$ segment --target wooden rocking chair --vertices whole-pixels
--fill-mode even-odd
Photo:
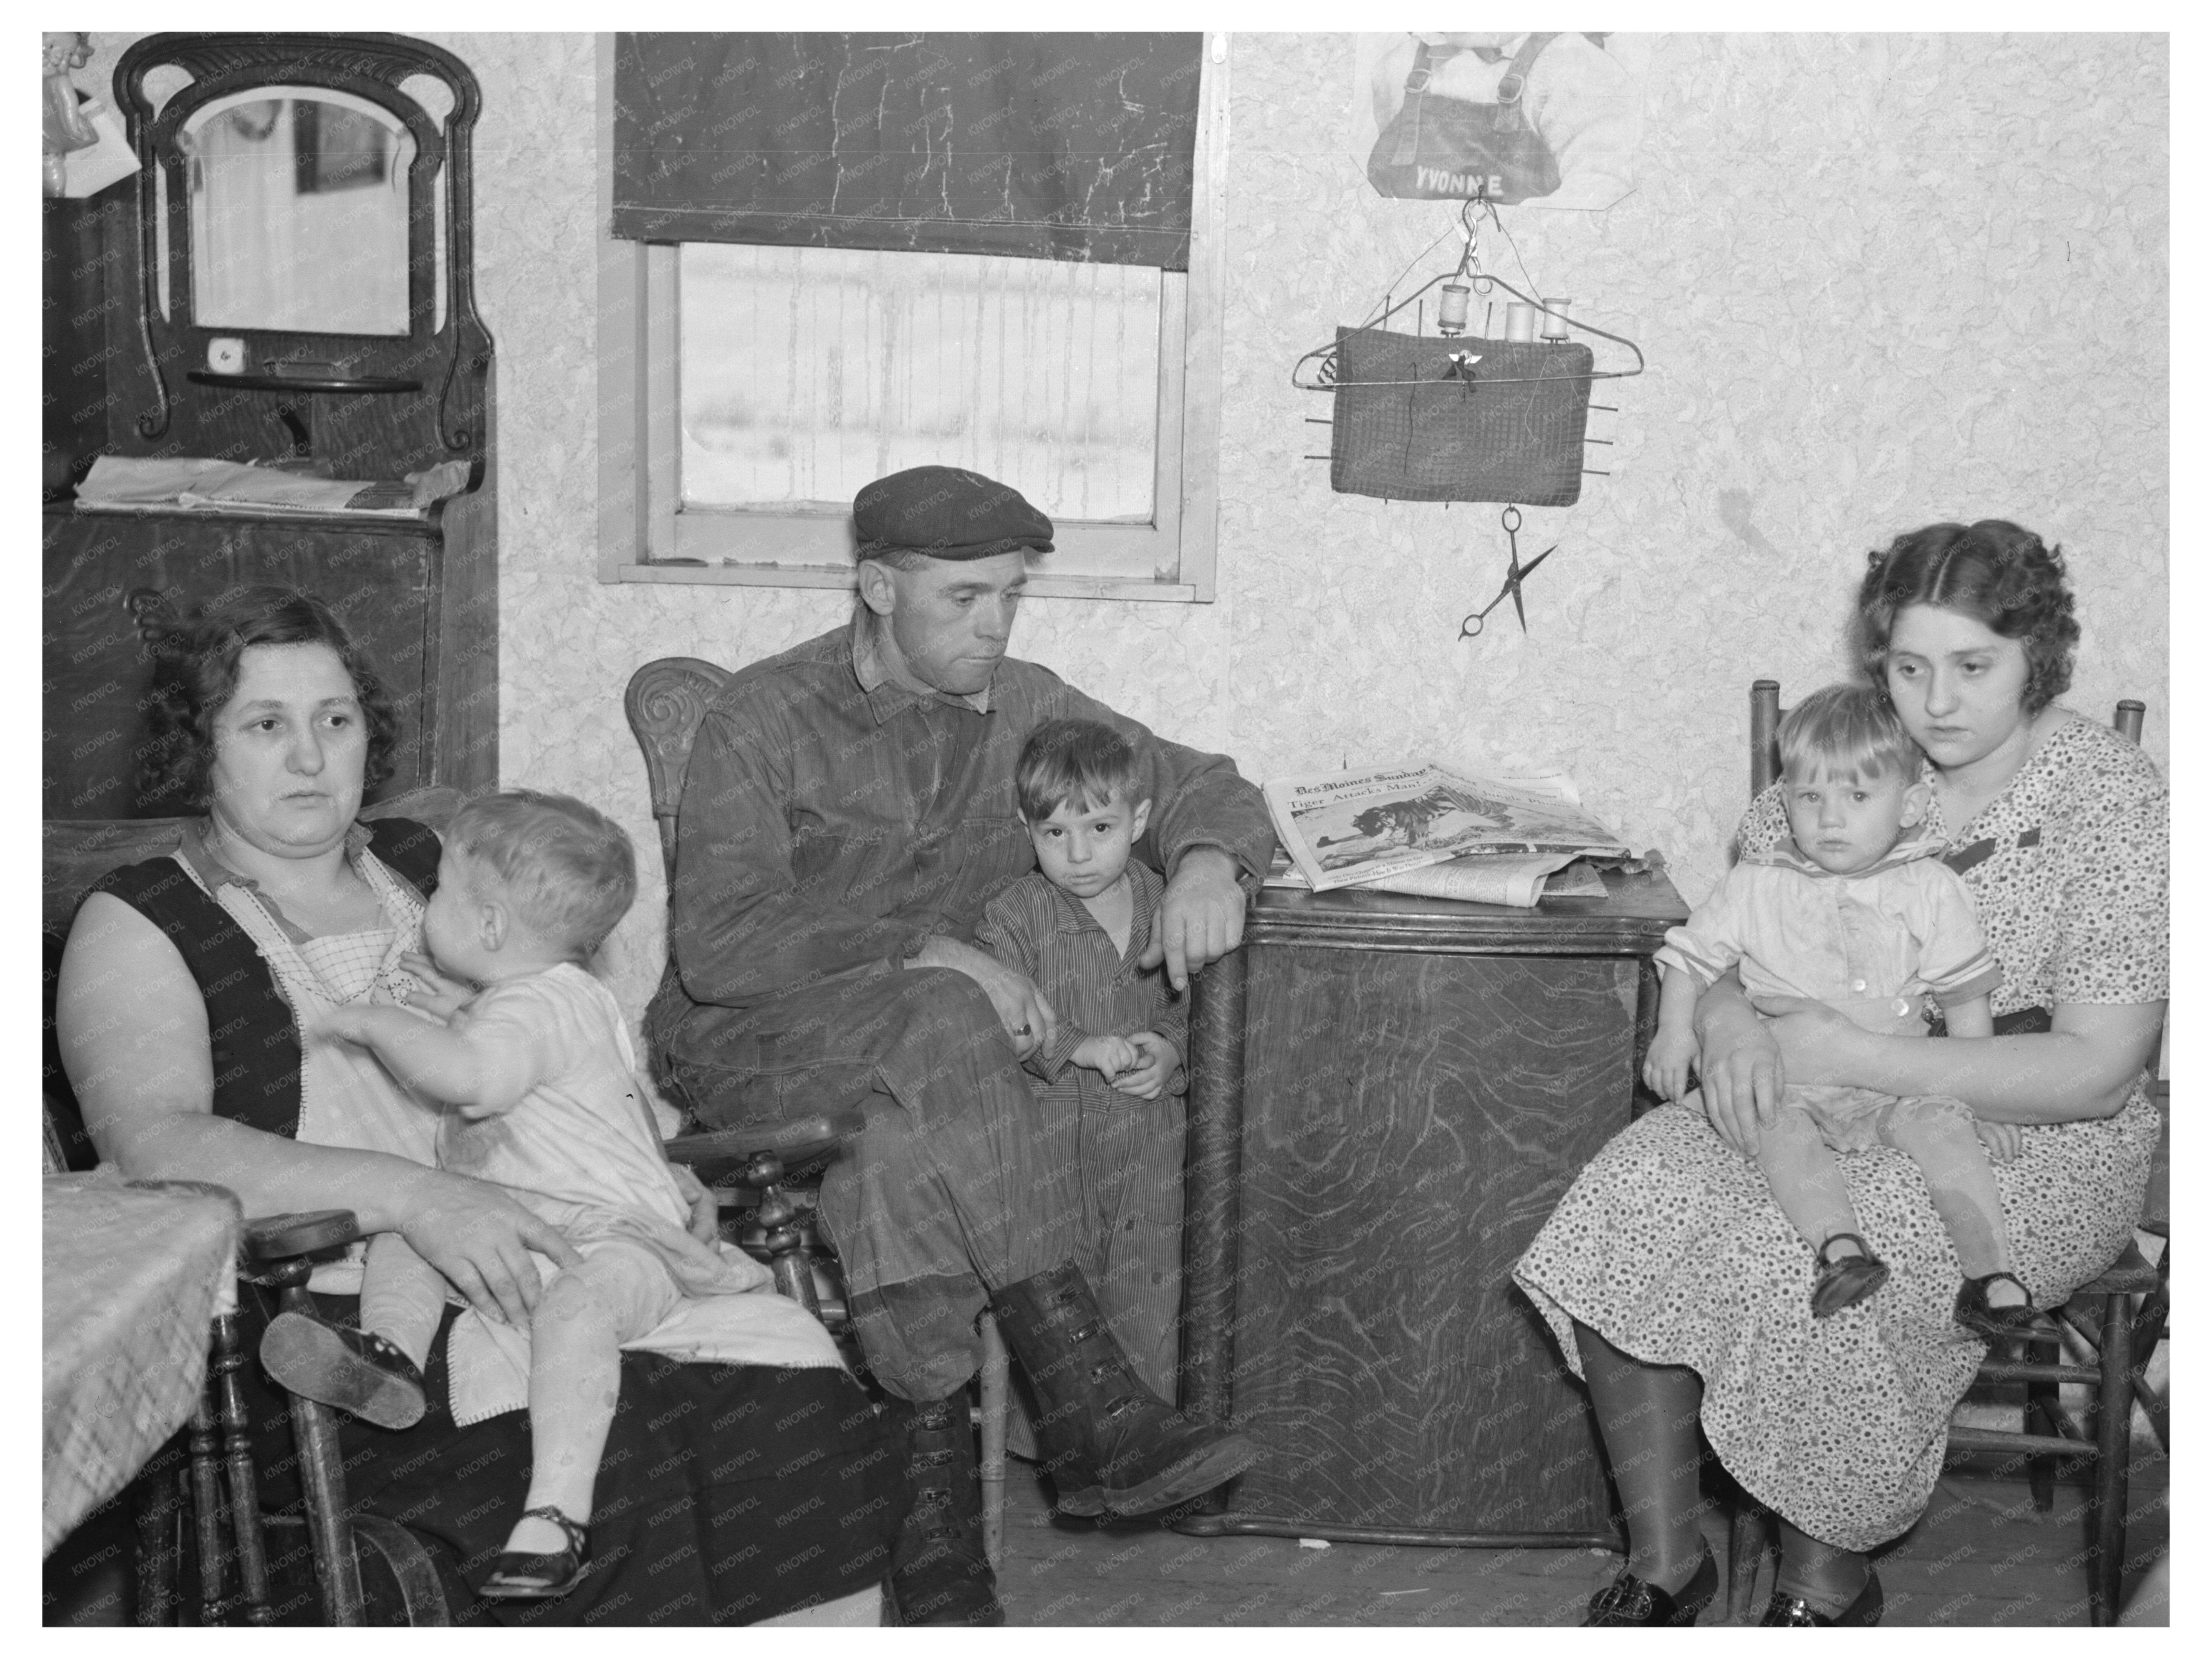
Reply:
[[[860,1113],[814,1113],[789,1121],[680,1136],[665,1143],[671,1160],[689,1164],[709,1186],[734,1176],[744,1184],[717,1189],[725,1206],[752,1212],[740,1242],[769,1261],[780,1289],[822,1317],[835,1334],[851,1340],[836,1257],[812,1225],[811,1190],[787,1186],[787,1174],[803,1175],[834,1156],[836,1143],[860,1128]],[[624,696],[624,712],[646,760],[651,801],[672,895],[676,866],[678,814],[692,743],[708,707],[730,678],[730,671],[695,658],[665,658],[648,662],[633,674]],[[983,1352],[980,1383],[981,1468],[986,1553],[995,1568],[1003,1553],[1008,1357],[988,1307],[980,1318]],[[832,1291],[826,1306],[817,1293],[818,1282]]]

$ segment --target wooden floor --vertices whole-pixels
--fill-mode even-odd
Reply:
[[[1192,1538],[1153,1526],[1054,1521],[1026,1465],[1010,1467],[1006,1542],[998,1583],[1012,1626],[1572,1626],[1579,1623],[1589,1595],[1617,1571],[1621,1558],[1590,1549],[1481,1551],[1335,1544],[1322,1549],[1269,1537]],[[2051,1511],[2035,1511],[2024,1480],[1982,1477],[1963,1470],[1947,1473],[1920,1524],[1876,1558],[1887,1604],[1885,1626],[2034,1627],[2087,1625],[2086,1490],[2062,1485]],[[2133,1480],[2128,1535],[2129,1589],[2167,1544],[2166,1466],[2161,1459],[2140,1470]],[[1709,1516],[1708,1535],[1717,1559],[1724,1560],[1724,1522]],[[1717,1600],[1701,1623],[1726,1622]]]
[[[1468,1551],[1336,1544],[1321,1550],[1276,1537],[1191,1538],[1153,1525],[1054,1522],[1027,1464],[1011,1465],[1006,1551],[998,1577],[1011,1625],[1071,1626],[1571,1626],[1579,1622],[1589,1595],[1614,1574],[1620,1558],[1591,1550]],[[2062,1485],[2052,1511],[2036,1512],[2023,1480],[1947,1473],[1920,1524],[1877,1558],[1890,1626],[2024,1628],[2087,1625],[2085,1492]],[[46,1623],[115,1623],[128,1566],[127,1538],[119,1537],[90,1573],[58,1571],[58,1557],[47,1562]],[[2167,1546],[2167,1463],[2160,1457],[2140,1466],[2133,1478],[2128,1536],[2129,1588]],[[1708,1540],[1724,1559],[1723,1522],[1708,1516]],[[1723,1621],[1718,1602],[1703,1622]]]

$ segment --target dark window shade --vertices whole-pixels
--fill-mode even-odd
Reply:
[[[989,254],[1187,269],[1202,36],[1196,33],[620,33],[616,45],[614,234],[653,241],[714,241]]]

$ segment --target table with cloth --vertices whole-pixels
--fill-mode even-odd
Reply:
[[[43,1185],[43,1545],[48,1553],[91,1510],[114,1495],[191,1414],[204,1386],[211,1317],[232,1304],[234,1254],[243,1222],[237,1199],[218,1188],[185,1183],[128,1184],[110,1171],[46,1176]]]

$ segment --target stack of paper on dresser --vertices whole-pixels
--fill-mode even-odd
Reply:
[[[79,511],[116,513],[191,510],[272,516],[335,513],[387,518],[420,518],[428,503],[466,487],[468,464],[447,461],[398,482],[336,479],[306,471],[216,459],[101,456],[76,489]]]
[[[1574,784],[1563,775],[1503,778],[1458,774],[1433,764],[1413,763],[1271,781],[1263,789],[1288,862],[1279,860],[1269,884],[1326,890],[1355,885],[1388,891],[1530,907],[1547,891],[1547,879],[1577,860],[1627,859],[1629,848],[1583,811]],[[1602,891],[1586,863],[1571,883],[1551,884],[1553,895]]]

